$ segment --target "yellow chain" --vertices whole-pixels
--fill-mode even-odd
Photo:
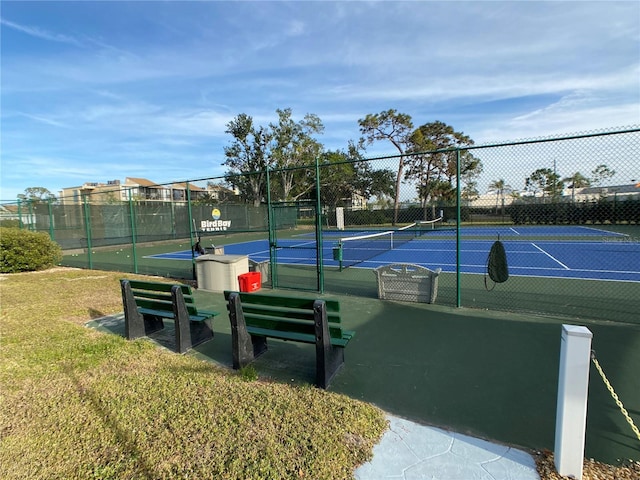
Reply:
[[[638,428],[634,423],[632,419],[625,408],[623,404],[618,397],[606,376],[598,361],[595,356],[595,352],[593,350],[591,353],[591,358],[596,368],[600,374],[606,386],[615,402],[638,439],[640,442],[640,432]]]

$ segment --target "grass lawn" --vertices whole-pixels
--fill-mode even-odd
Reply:
[[[356,467],[370,458],[373,447],[387,427],[383,412],[374,406],[341,395],[306,386],[292,386],[255,380],[251,372],[236,373],[190,357],[169,352],[144,339],[130,342],[120,337],[82,327],[90,319],[122,311],[118,272],[54,269],[47,271],[0,276],[0,340],[3,348],[0,358],[0,478],[7,479],[163,479],[182,478],[211,479],[309,478],[336,479],[351,478]]]

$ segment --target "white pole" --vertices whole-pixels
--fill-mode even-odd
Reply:
[[[344,230],[345,227],[344,222],[344,208],[342,207],[336,207],[336,221],[337,229],[340,230]]]
[[[561,344],[555,440],[555,465],[559,475],[572,477],[577,480],[581,480],[582,476],[586,426],[587,400],[592,332],[584,326],[563,325]]]

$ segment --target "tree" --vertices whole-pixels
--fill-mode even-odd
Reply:
[[[589,179],[578,172],[576,172],[570,177],[564,178],[562,182],[569,182],[569,187],[572,191],[572,201],[574,201],[575,195],[575,188],[582,188],[590,186],[591,182]]]
[[[532,192],[535,196],[538,191],[542,192],[543,203],[544,203],[546,194],[555,199],[560,196],[564,188],[564,184],[553,170],[548,168],[542,168],[533,172],[525,181],[525,190]]]
[[[461,174],[461,179],[464,183],[461,193],[461,198],[464,198],[468,203],[479,197],[480,194],[477,188],[477,179],[482,173],[484,168],[481,160],[475,157],[468,151],[462,151],[461,154],[462,165]]]
[[[404,179],[416,182],[416,187],[426,220],[428,206],[435,198],[446,199],[451,199],[456,192],[453,186],[458,171],[457,164],[458,159],[457,150],[461,147],[473,145],[473,140],[462,132],[458,132],[451,126],[439,121],[435,121],[420,126],[410,136],[410,147],[407,153],[411,154],[406,161],[407,169]],[[460,151],[460,171],[461,179],[468,183],[474,181],[480,174],[483,168],[481,160],[472,155],[468,150]],[[436,209],[434,204],[431,209]]]
[[[365,162],[360,152],[360,147],[349,141],[348,151],[339,150],[323,152],[321,159],[322,167],[320,171],[321,187],[321,198],[323,203],[334,208],[355,195],[359,195],[368,200],[373,196],[383,197],[393,195],[394,172],[387,170],[373,170],[369,162]]]
[[[197,204],[208,205],[216,203],[220,204],[225,203],[230,203],[237,200],[237,196],[233,190],[233,187],[228,185],[223,182],[219,182],[207,181],[207,190],[192,203]]]
[[[354,184],[356,191],[361,193],[367,200],[374,196],[383,198],[386,197],[393,198],[395,192],[394,183],[394,172],[388,169],[381,169],[375,170],[371,168],[369,163],[363,162],[355,165],[357,172],[356,182]]]
[[[340,150],[322,152],[321,163],[322,167],[320,171],[321,187],[321,202],[333,208],[342,204],[343,200],[350,198],[353,194],[355,189],[354,184],[356,177],[356,172],[355,163],[350,162],[348,153]]]
[[[284,110],[276,110],[278,117],[278,124],[269,124],[273,137],[272,155],[274,164],[278,171],[273,174],[280,178],[281,182],[276,190],[276,195],[282,200],[295,200],[303,196],[315,187],[315,183],[308,181],[308,175],[295,167],[313,165],[323,150],[323,145],[311,136],[322,133],[324,129],[322,122],[318,116],[313,114],[307,114],[298,124],[291,119],[292,110],[288,108]]]
[[[461,161],[460,172],[461,180],[466,183],[473,182],[481,175],[484,169],[484,166],[481,160],[473,155],[469,150],[462,150],[460,153],[460,163]],[[454,177],[451,177],[449,181],[453,181]],[[453,166],[455,169],[455,164]]]
[[[252,202],[255,206],[259,206],[264,196],[266,189],[266,179],[265,172],[267,167],[271,167],[272,161],[270,151],[270,144],[272,137],[272,132],[262,127],[254,127],[252,116],[242,113],[227,124],[227,129],[224,133],[230,133],[234,139],[230,146],[224,147],[224,152],[227,159],[224,163],[229,169],[226,175],[227,182],[238,187],[245,200]]]
[[[514,190],[511,186],[507,185],[503,179],[499,179],[492,182],[488,187],[490,191],[493,190],[496,194],[496,215],[498,212],[499,200],[502,199],[502,210],[504,215],[504,205],[505,193],[509,193]]]
[[[363,136],[362,141],[368,145],[380,140],[387,140],[392,143],[400,155],[397,172],[395,180],[394,205],[394,217],[393,224],[397,224],[400,199],[400,186],[402,181],[405,162],[405,151],[409,144],[409,137],[413,128],[413,124],[410,116],[406,114],[398,113],[394,108],[377,114],[367,114],[365,118],[358,121],[360,127],[360,131]]]
[[[592,185],[601,186],[615,175],[616,171],[608,168],[605,164],[601,164],[594,169],[591,174],[592,176],[591,181]]]
[[[23,194],[18,194],[18,199],[25,201],[30,201],[34,203],[44,202],[55,199],[55,195],[50,192],[47,188],[41,187],[30,187],[25,189]]]
[[[461,198],[465,200],[468,204],[479,197],[480,193],[477,187],[477,181],[470,181],[466,182],[461,192]]]
[[[230,168],[226,174],[227,182],[238,187],[243,197],[257,206],[263,201],[266,193],[266,167],[271,170],[271,190],[272,198],[280,200],[296,200],[304,196],[315,188],[315,180],[309,170],[301,167],[313,165],[323,150],[323,145],[311,136],[323,132],[324,127],[319,117],[313,114],[308,114],[299,122],[293,121],[291,109],[287,108],[283,110],[277,109],[278,123],[270,123],[267,127],[255,126],[252,117],[242,113],[228,124],[226,132],[234,137],[232,144],[224,149],[227,159],[224,164]]]

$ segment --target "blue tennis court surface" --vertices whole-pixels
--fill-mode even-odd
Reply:
[[[468,227],[461,229],[460,256],[460,266],[462,273],[485,274],[488,252],[499,234],[506,250],[510,274],[516,276],[545,277],[610,280],[640,282],[640,241],[627,241],[624,235],[588,227]],[[443,230],[435,230],[395,248],[365,260],[350,268],[373,268],[392,263],[413,263],[433,269],[440,268],[445,272],[456,272],[456,238],[450,238],[455,232]],[[312,265],[316,263],[313,238],[309,235],[286,240],[278,240],[277,260],[279,264]],[[256,261],[261,261],[270,259],[268,240],[259,240],[223,246],[226,254],[243,254]],[[328,267],[338,267],[339,263],[333,259],[333,250],[339,237],[350,236],[345,232],[325,232],[323,244],[323,264]],[[152,256],[152,258],[191,260],[191,250]],[[543,237],[601,237],[601,240],[548,240]],[[516,240],[519,236],[540,237],[533,240]],[[366,246],[359,245],[363,258],[367,258]],[[362,235],[361,230],[351,235]]]

